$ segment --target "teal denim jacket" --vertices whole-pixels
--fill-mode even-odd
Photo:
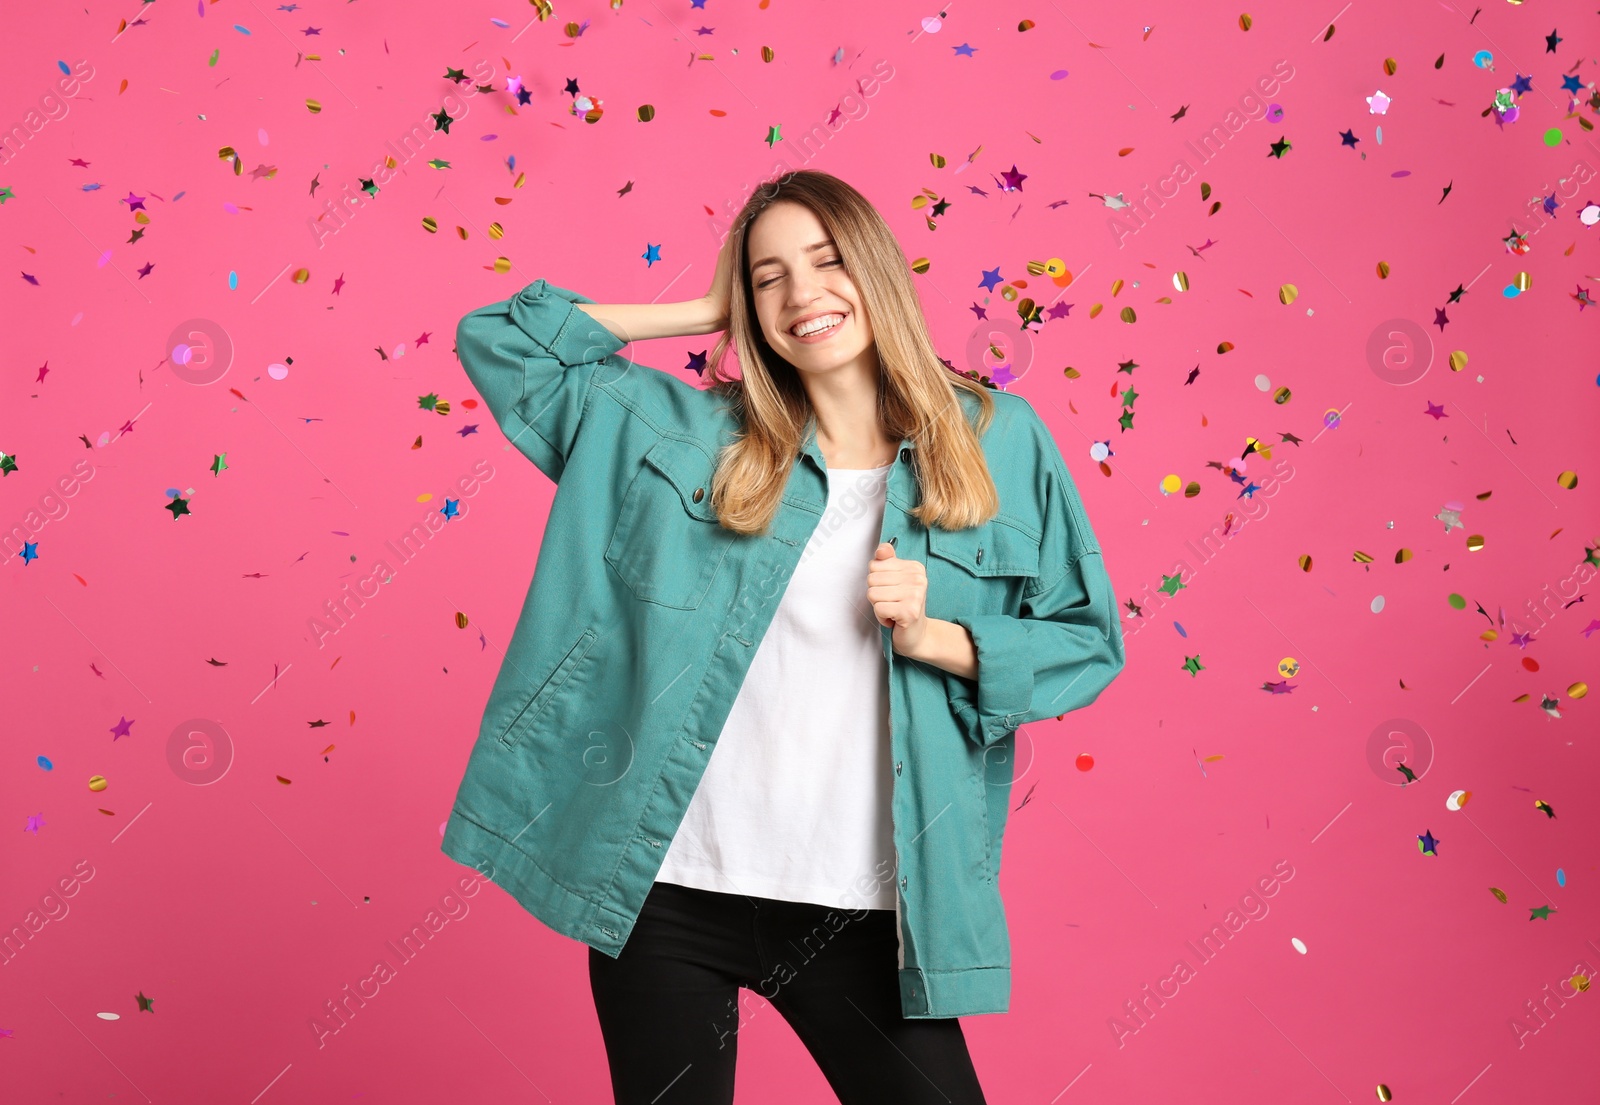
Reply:
[[[711,505],[715,455],[738,429],[723,398],[617,355],[624,344],[573,303],[594,301],[538,279],[510,298],[470,312],[457,326],[457,352],[468,375],[509,440],[557,485],[529,591],[489,698],[443,838],[442,851],[497,883],[542,923],[613,957],[619,956],[711,755],[756,650],[827,503],[828,480],[812,421],[768,535],[743,538],[719,526]],[[926,615],[963,625],[976,645],[975,680],[894,654],[891,627],[880,627],[889,674],[894,865],[863,872],[853,884],[864,899],[887,878],[896,885],[899,986],[904,1017],[935,1019],[1008,1010],[1011,947],[997,877],[1012,791],[1015,733],[1023,724],[1057,717],[1092,703],[1125,665],[1114,592],[1073,482],[1047,428],[1023,396],[995,391],[995,419],[981,440],[1002,504],[997,518],[961,532],[925,528],[910,512],[919,500],[914,441],[904,439],[888,479],[881,539],[927,567]],[[969,413],[978,400],[956,391]]]

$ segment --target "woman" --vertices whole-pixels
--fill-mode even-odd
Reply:
[[[935,353],[903,253],[879,213],[850,185],[805,169],[763,184],[735,219],[706,296],[680,304],[604,305],[540,281],[463,319],[456,336],[464,366],[510,439],[558,484],[532,584],[448,824],[443,851],[482,870],[548,926],[588,944],[591,987],[618,1103],[732,1102],[738,1029],[771,1003],[807,1046],[842,1103],[984,1101],[957,1017],[1007,1009],[1010,951],[996,880],[1010,794],[1015,729],[1090,704],[1124,664],[1112,589],[1077,493],[1048,431],[1027,402],[949,371]],[[720,332],[705,390],[615,356],[626,341]],[[739,356],[741,378],[721,374],[730,344]]]

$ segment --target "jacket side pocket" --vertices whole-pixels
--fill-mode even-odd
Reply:
[[[509,723],[498,738],[505,748],[514,748],[525,734],[533,730],[572,672],[583,659],[598,636],[597,630],[586,628],[543,684],[522,709]]]

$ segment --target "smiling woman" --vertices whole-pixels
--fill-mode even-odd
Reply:
[[[1012,960],[998,881],[1017,729],[1090,704],[1123,667],[1114,591],[1071,477],[1049,431],[1028,401],[948,370],[932,344],[908,260],[880,213],[857,191],[831,175],[804,170],[765,183],[750,199],[720,250],[707,294],[687,303],[601,305],[542,279],[461,319],[456,340],[463,365],[509,440],[558,484],[526,603],[489,700],[441,846],[458,861],[493,860],[495,881],[549,927],[589,945],[589,979],[618,1103],[733,1102],[738,989],[754,987],[793,946],[800,960],[769,1000],[795,1028],[842,1102],[977,1105],[985,1101],[958,1018],[1008,1008]],[[620,357],[626,341],[721,330],[704,388]],[[736,350],[740,376],[721,374]]]

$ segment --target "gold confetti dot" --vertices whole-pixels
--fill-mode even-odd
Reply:
[[[88,782],[88,787],[91,791],[96,792],[105,790],[108,786],[108,782],[103,775],[92,775]]]
[[[1286,283],[1280,286],[1279,293],[1280,302],[1285,305],[1292,304],[1298,297],[1298,290],[1297,286],[1291,283]]]
[[[1558,477],[1558,484],[1565,489],[1571,490],[1576,487],[1578,480],[1575,472],[1569,470],[1561,473]]]

